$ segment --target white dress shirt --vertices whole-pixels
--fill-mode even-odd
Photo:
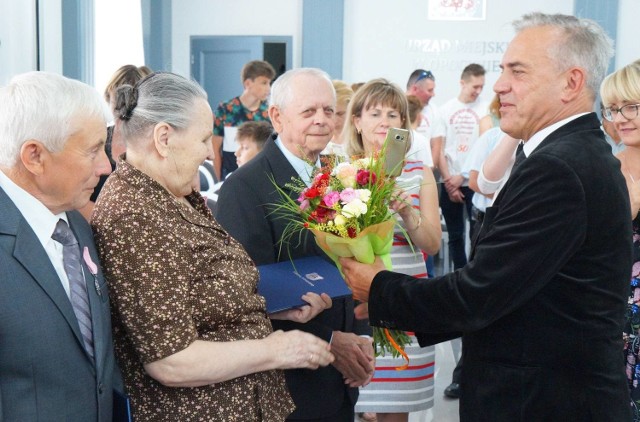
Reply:
[[[68,297],[70,297],[70,291],[68,278],[64,269],[63,258],[63,246],[58,242],[53,240],[51,237],[56,227],[57,223],[61,218],[68,222],[65,212],[55,215],[41,202],[29,193],[16,184],[6,175],[0,170],[0,186],[15,205],[23,216],[33,231],[45,250],[54,268],[60,279]]]

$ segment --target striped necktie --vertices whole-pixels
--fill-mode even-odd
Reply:
[[[78,321],[85,348],[89,355],[94,359],[94,350],[92,328],[92,320],[86,284],[81,266],[80,251],[78,242],[68,225],[63,219],[59,219],[51,239],[63,244],[63,262],[65,271],[69,280],[70,294],[70,299],[73,309]]]

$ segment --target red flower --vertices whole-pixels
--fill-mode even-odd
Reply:
[[[305,197],[308,198],[315,198],[319,196],[320,194],[320,192],[318,188],[314,186],[311,187],[305,191]]]
[[[371,182],[371,184],[375,184],[376,182],[376,177],[375,173],[373,173],[367,170],[359,170],[356,175],[356,180],[359,186],[368,186]]]
[[[350,226],[350,227],[347,228],[347,232],[350,238],[355,238],[357,234],[355,228]]]

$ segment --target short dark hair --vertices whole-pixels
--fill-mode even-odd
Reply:
[[[425,79],[430,79],[434,81],[435,81],[435,78],[431,71],[429,71],[422,69],[416,69],[411,73],[407,83],[407,85],[406,89],[408,90],[420,80]]]
[[[274,80],[276,73],[272,65],[265,61],[259,60],[255,60],[247,63],[243,66],[241,73],[241,81],[243,82],[249,79],[253,80],[261,76],[267,77],[270,80]]]
[[[245,139],[253,141],[261,149],[265,146],[266,141],[270,139],[273,132],[273,129],[270,123],[266,121],[249,121],[241,124],[238,128],[236,137],[239,139]]]
[[[471,78],[472,76],[475,77],[484,76],[486,72],[483,66],[480,65],[475,63],[474,63],[467,65],[464,69],[461,75],[461,79],[463,80],[467,80]]]

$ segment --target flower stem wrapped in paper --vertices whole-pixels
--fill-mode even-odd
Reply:
[[[317,243],[340,269],[339,257],[353,257],[362,263],[373,263],[376,256],[380,256],[386,267],[391,270],[390,253],[393,241],[393,230],[397,220],[395,215],[389,209],[389,205],[393,198],[395,189],[395,181],[385,176],[384,154],[337,164],[327,159],[314,176],[311,185],[307,186],[300,180],[293,180],[289,187],[300,194],[297,201],[290,198],[285,192],[278,188],[285,202],[276,206],[276,212],[291,220],[281,242],[286,243],[297,233],[306,229],[313,231]],[[408,359],[403,347],[411,342],[405,332],[374,327],[374,348],[377,356],[384,356],[388,351],[395,357],[402,355],[408,363]]]

